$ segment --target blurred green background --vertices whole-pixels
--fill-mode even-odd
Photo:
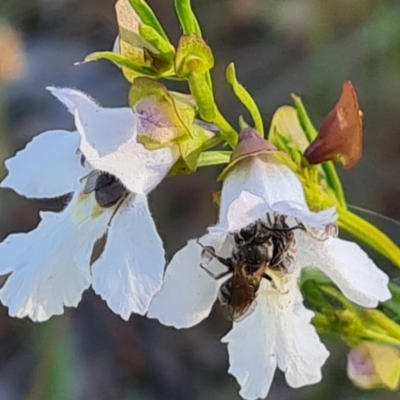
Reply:
[[[204,36],[214,49],[217,65],[213,73],[218,100],[223,111],[234,124],[244,111],[234,97],[224,79],[225,66],[231,61],[236,61],[238,78],[255,97],[267,122],[278,105],[290,103],[290,93],[301,95],[317,127],[338,98],[343,80],[351,79],[358,93],[360,104],[365,114],[365,148],[363,160],[351,171],[340,171],[349,202],[400,219],[400,138],[400,2],[395,0],[193,0],[193,5],[203,26]],[[134,315],[127,324],[109,311],[103,301],[88,290],[78,309],[72,309],[44,324],[8,318],[6,309],[0,308],[0,400],[115,400],[201,400],[239,400],[237,381],[227,374],[228,364],[226,347],[218,342],[230,326],[217,306],[210,317],[197,327],[181,332]],[[10,157],[37,133],[54,128],[73,129],[72,117],[43,89],[47,85],[78,87],[96,98],[105,106],[125,105],[128,87],[117,68],[105,61],[74,67],[73,63],[93,51],[111,48],[117,31],[112,0],[0,0],[0,160]],[[219,168],[207,168],[192,176],[166,179],[151,195],[151,206],[166,247],[168,258],[191,237],[199,236],[216,219],[217,211],[211,200],[211,192],[219,188],[215,181]],[[335,338],[323,338],[332,353],[323,370],[324,378],[320,385],[294,390],[287,386],[281,373],[277,373],[268,399],[341,399],[399,399],[399,392],[379,391],[364,392],[355,388],[345,376],[347,347]],[[39,221],[38,210],[59,210],[63,201],[29,201],[8,190],[0,190],[0,239],[12,232],[32,230]],[[148,0],[175,42],[179,36],[179,28],[174,13],[172,0]],[[390,229],[400,237],[400,228],[393,225]],[[0,165],[0,179],[7,173]]]

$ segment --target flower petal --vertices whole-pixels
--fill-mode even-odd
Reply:
[[[229,210],[236,200],[242,203],[239,198],[242,192],[247,192],[262,199],[265,204],[265,209],[269,210],[274,203],[283,202],[295,202],[306,207],[306,203],[302,186],[300,182],[296,176],[287,166],[273,162],[266,162],[256,157],[254,157],[248,160],[242,161],[229,173],[224,181],[221,197],[221,203],[219,221],[219,225],[227,226],[231,223],[236,226],[234,221],[230,222],[229,218],[234,214]],[[250,210],[256,205],[251,202],[247,204],[244,201],[243,206],[242,213],[257,213]],[[258,218],[262,217],[265,210],[261,208],[256,212],[261,214]]]
[[[325,273],[339,288],[347,298],[363,307],[376,307],[379,301],[383,302],[389,299],[391,296],[388,286],[389,279],[387,275],[381,271],[362,249],[358,245],[354,243],[336,238],[329,238],[324,241],[316,240],[306,234],[301,233],[298,237],[301,239],[298,242],[298,261],[302,267],[316,267]]]
[[[286,215],[297,219],[307,225],[320,228],[324,228],[328,224],[333,223],[337,220],[336,208],[334,207],[317,212],[310,211],[306,205],[299,203],[291,201],[283,201],[272,204],[271,209],[279,214]]]
[[[158,234],[149,210],[146,197],[142,195],[136,195],[133,200],[125,202],[112,220],[103,254],[99,258],[92,267],[93,281],[93,290],[105,300],[112,311],[120,315],[127,321],[132,313],[145,314],[154,295],[161,287],[165,263],[163,244]]]
[[[55,130],[53,131],[47,131],[33,138],[24,149],[20,150],[15,156],[7,160],[5,164],[9,172],[6,178],[1,182],[0,186],[10,188],[22,195],[33,198],[48,198],[57,197],[76,190],[79,185],[79,180],[85,173],[85,169],[80,162],[80,155],[78,151],[80,139],[78,132],[71,132],[63,130]]]
[[[266,397],[269,391],[277,364],[285,374],[288,384],[293,387],[298,387],[319,382],[321,378],[321,368],[329,354],[320,340],[310,321],[313,316],[312,312],[304,308],[295,278],[288,293],[282,295],[270,288],[270,283],[262,281],[257,298],[257,305],[255,311],[242,321],[234,323],[233,328],[221,341],[228,344],[228,348],[230,364],[229,372],[235,376],[241,386],[240,395],[246,399],[256,399]]]
[[[65,88],[55,88],[49,87],[48,90],[63,103],[74,116],[76,126],[81,136],[81,144],[80,148],[89,163],[95,168],[109,173],[116,176],[129,190],[135,193],[148,193],[163,179],[175,161],[175,157],[170,148],[163,148],[149,151],[141,144],[137,142],[138,118],[131,108],[104,108],[99,106],[85,94],[76,90]]]
[[[217,281],[207,273],[204,269],[200,267],[202,260],[201,254],[203,249],[195,240],[190,240],[186,246],[175,254],[167,268],[162,288],[154,297],[147,315],[150,318],[155,318],[165,325],[177,328],[187,328],[197,324],[208,316],[217,297],[221,281]],[[216,250],[217,254],[220,254],[220,250],[224,242],[224,236],[212,235],[207,235],[199,240],[204,245],[212,245]],[[214,266],[207,265],[207,269],[216,274],[226,271],[226,267],[213,262]]]
[[[216,227],[210,227],[209,232],[223,230],[230,232],[240,229],[248,225],[265,216],[267,212],[270,212],[271,210],[262,198],[244,190],[240,192],[237,198],[232,201],[226,214],[220,213],[220,218]]]
[[[28,233],[13,234],[6,238],[4,242],[0,244],[0,256],[3,267],[0,273],[12,273],[0,291],[0,299],[3,304],[9,307],[9,314],[20,318],[28,316],[34,321],[43,321],[48,319],[52,316],[62,314],[65,306],[77,306],[81,298],[82,293],[90,284],[90,277],[89,264],[93,246],[95,242],[104,232],[106,222],[103,215],[93,219],[87,211],[92,210],[93,203],[88,199],[79,201],[79,197],[75,196],[66,209],[59,213],[46,212],[41,213],[42,221],[36,229]],[[80,254],[80,262],[76,259],[75,254]]]

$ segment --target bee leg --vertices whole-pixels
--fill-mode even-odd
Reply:
[[[82,182],[86,179],[92,176],[96,176],[100,173],[99,172],[98,170],[91,170],[91,171],[82,177],[81,177],[79,181]]]
[[[119,201],[115,207],[109,221],[107,225],[107,227],[110,227],[111,223],[114,218],[116,214],[127,197],[128,197],[129,193],[130,192],[125,192],[127,193],[124,193]]]
[[[307,228],[305,226],[300,220],[296,219],[296,221],[298,225],[295,227],[294,228],[294,229],[298,228],[296,229],[300,229],[306,232],[307,232]]]
[[[271,282],[272,282],[272,278],[267,274],[265,273],[261,276],[264,278]]]
[[[305,230],[303,231],[307,232],[307,230],[303,223],[297,221],[298,223],[299,224],[293,227],[283,227],[279,228],[274,226],[272,227],[267,226],[266,224],[261,221],[260,220],[261,227],[268,231],[277,232],[289,232],[298,229]]]
[[[208,256],[215,259],[228,268],[228,270],[224,272],[219,274],[215,274],[212,272],[202,264],[200,264],[200,267],[204,270],[212,277],[217,280],[226,276],[227,275],[232,272],[233,268],[232,260],[229,258],[225,258],[218,256],[215,252],[215,251],[214,247],[210,246],[205,246],[198,240],[197,239],[197,243],[203,248],[201,256],[204,257]]]
[[[314,239],[315,240],[320,242],[324,242],[330,238],[334,238],[338,236],[339,231],[337,225],[331,223],[327,225],[326,225],[324,230],[321,234],[315,233],[306,230],[307,235]]]
[[[226,259],[217,255],[215,252],[215,248],[212,246],[206,246],[201,243],[199,239],[195,241],[203,248],[201,256],[204,257],[214,258],[216,259],[224,265],[230,268],[232,267],[232,263],[231,263],[230,259]]]
[[[215,259],[225,266],[229,268],[231,270],[233,269],[232,260],[229,258],[224,258],[219,256],[215,254],[214,250],[215,249],[210,246],[211,247],[204,247],[202,253],[202,257],[204,257],[208,256]]]
[[[200,264],[200,266],[207,274],[213,278],[213,279],[218,280],[222,278],[223,278],[231,273],[231,271],[230,270],[223,272],[219,274],[215,274],[207,268],[202,264]]]

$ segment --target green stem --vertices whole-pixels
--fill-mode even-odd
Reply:
[[[363,335],[365,339],[368,339],[393,345],[398,346],[400,346],[400,340],[391,337],[384,334],[379,333],[369,329],[367,329],[363,331]]]
[[[230,160],[231,152],[232,151],[207,151],[201,153],[198,160],[197,165],[198,169],[200,167],[212,166],[224,164],[228,164]]]
[[[318,133],[314,126],[313,125],[303,104],[301,98],[297,96],[293,93],[291,96],[295,105],[298,115],[299,121],[302,126],[306,136],[309,142],[311,142],[316,138]]]
[[[321,166],[325,174],[327,182],[334,192],[336,196],[336,198],[339,203],[341,207],[347,209],[347,205],[345,197],[344,192],[340,179],[333,162],[324,162]]]
[[[374,249],[388,259],[399,268],[400,266],[400,249],[391,239],[376,227],[350,211],[339,206],[337,209],[339,216],[338,225]]]
[[[338,301],[346,308],[351,311],[355,314],[357,314],[357,310],[354,304],[350,301],[334,288],[332,286],[324,285],[320,285],[320,290],[327,294]]]
[[[238,140],[238,135],[234,128],[232,126],[224,117],[216,106],[214,120],[210,122],[214,123],[220,130],[221,132],[221,137],[228,143],[231,148],[235,148],[237,144]]]
[[[193,10],[191,6],[191,0],[174,0],[175,7],[177,14],[179,20],[184,34],[196,33],[200,36],[202,36],[200,25]]]
[[[400,326],[398,325],[382,313],[380,311],[371,309],[365,309],[367,310],[363,310],[363,313],[372,321],[380,327],[384,329],[387,333],[391,334],[395,338],[400,340]]]

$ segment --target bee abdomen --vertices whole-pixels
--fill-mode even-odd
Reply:
[[[100,207],[106,208],[111,207],[118,203],[121,198],[127,194],[127,190],[119,180],[112,175],[102,174],[98,179],[97,185],[95,191],[95,198]]]
[[[113,206],[117,204],[120,199],[127,195],[128,191],[124,186],[115,176],[95,170],[90,173],[87,179],[83,192],[87,194],[94,192],[95,199],[99,206],[103,208],[108,208]]]

